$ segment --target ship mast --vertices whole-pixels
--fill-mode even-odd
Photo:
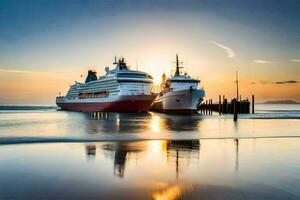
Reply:
[[[179,63],[178,54],[176,54],[176,69],[175,76],[179,76],[180,75],[179,68]]]
[[[236,98],[238,102],[239,96],[239,91],[238,78],[238,73],[236,70],[236,88],[237,92],[236,90],[237,94],[237,98]]]

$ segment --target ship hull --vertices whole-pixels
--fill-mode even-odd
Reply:
[[[77,99],[57,98],[56,103],[61,109],[65,110],[85,112],[144,112],[148,111],[152,103],[156,96],[156,95],[126,95],[113,98],[109,98],[105,99],[105,98],[82,99]]]
[[[191,90],[190,89],[184,90],[174,91],[168,92],[156,98],[151,107],[151,110],[158,112],[168,113],[183,114],[187,114],[196,113],[197,111],[197,105],[201,103],[202,102],[205,95],[205,94],[204,90],[194,89]]]

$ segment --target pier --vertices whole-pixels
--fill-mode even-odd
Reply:
[[[220,114],[218,115],[225,114],[232,114],[236,113],[241,114],[250,114],[250,110],[253,115],[254,113],[254,95],[252,95],[252,100],[251,104],[248,98],[247,98],[243,100],[241,98],[238,100],[235,98],[228,101],[228,100],[224,95],[222,99],[220,94],[219,97],[218,102],[213,102],[213,100],[211,99],[206,100],[201,103],[198,107],[199,112],[204,115],[212,115],[212,112],[216,112]],[[251,110],[250,106],[252,106]]]

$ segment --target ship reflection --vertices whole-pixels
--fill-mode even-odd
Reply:
[[[87,113],[83,113],[87,122],[85,124],[87,133],[149,133],[154,132],[183,131],[190,131],[197,130],[200,125],[201,119],[201,115],[179,116],[181,115],[171,115],[155,113],[92,113],[94,114]]]
[[[172,115],[162,114],[164,115],[160,115],[162,122],[163,127],[168,130],[183,131],[196,130],[200,124],[201,120],[201,116],[199,115]]]
[[[84,147],[86,147],[86,154],[88,159],[94,159],[96,155],[96,145],[92,144],[88,144]]]
[[[187,162],[184,162],[194,158],[199,158],[200,148],[200,144],[199,140],[170,140],[169,142],[168,140],[167,151],[167,160],[173,162],[175,161],[176,167],[176,179],[180,178],[179,177],[180,170],[181,164],[181,160],[183,164]]]
[[[145,150],[145,147],[144,142],[115,142],[117,143],[107,144],[106,144],[102,146],[103,150],[110,151],[114,152],[114,175],[119,177],[122,178],[124,177],[125,168],[127,159],[132,159],[131,155],[136,155],[133,157],[137,158],[136,154]]]
[[[104,144],[102,147],[103,150],[113,152],[114,169],[113,172],[115,176],[122,178],[124,177],[126,165],[127,161],[134,160],[142,159],[144,157],[137,155],[143,153],[146,151],[155,151],[160,155],[164,155],[165,159],[171,167],[175,162],[176,166],[176,179],[180,171],[178,167],[185,166],[187,160],[191,159],[198,158],[199,154],[200,145],[199,140],[166,140],[168,141],[163,140],[161,141],[149,141],[119,142]]]

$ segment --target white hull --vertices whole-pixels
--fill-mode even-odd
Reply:
[[[153,103],[151,109],[155,111],[162,112],[184,113],[189,113],[196,112],[198,104],[202,102],[205,95],[205,94],[204,90],[198,89],[187,89],[185,90],[171,91],[157,97]]]

